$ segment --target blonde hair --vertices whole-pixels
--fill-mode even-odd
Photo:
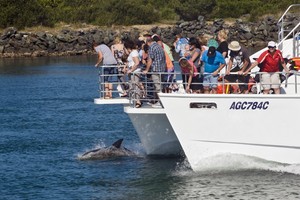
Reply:
[[[121,40],[119,36],[117,36],[116,38],[115,36],[114,43],[117,44],[121,42]]]
[[[218,34],[219,37],[225,40],[227,40],[228,36],[228,30],[225,30],[223,29],[219,31]]]
[[[199,36],[198,39],[201,45],[205,45],[206,46],[208,42],[208,40],[213,38],[213,36],[211,35],[205,34],[203,34]]]
[[[179,65],[182,67],[189,67],[189,63],[187,59],[185,57],[181,57],[179,60]]]

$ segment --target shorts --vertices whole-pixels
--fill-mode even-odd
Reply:
[[[227,75],[223,78],[226,78],[224,79],[231,83],[239,83],[238,85],[241,91],[249,90],[248,89],[248,85],[250,77],[250,75],[249,74],[245,76],[243,75],[233,74],[229,74],[231,75]]]
[[[204,74],[203,79],[203,87],[216,88],[217,88],[218,82],[218,76],[214,76],[211,74]]]
[[[111,80],[113,76],[114,73],[115,75],[115,69],[117,68],[113,67],[106,67],[106,65],[103,71],[104,78],[104,82],[110,82],[108,81],[110,77]]]
[[[271,88],[275,89],[279,88],[281,83],[280,78],[278,73],[265,73],[261,75],[261,79],[260,81],[262,86],[264,90],[269,90]]]

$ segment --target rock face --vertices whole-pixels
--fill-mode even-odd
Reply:
[[[229,32],[228,37],[228,41],[236,40],[248,47],[260,47],[265,45],[268,41],[272,40],[277,41],[278,28],[277,21],[274,17],[268,16],[264,20],[254,23],[245,22],[241,19],[237,19],[234,23],[229,24],[224,22],[221,18],[211,22],[206,22],[203,16],[199,16],[197,20],[191,21],[178,21],[175,25],[161,26],[153,26],[147,30],[143,30],[133,27],[128,29],[122,28],[95,28],[75,30],[70,28],[61,29],[58,33],[38,32],[28,32],[18,31],[15,27],[10,27],[4,30],[0,35],[0,57],[18,57],[25,56],[29,57],[48,56],[76,55],[85,54],[94,54],[92,46],[93,41],[98,43],[105,42],[108,46],[112,44],[115,37],[120,35],[122,39],[132,38],[137,39],[146,32],[150,34],[159,34],[162,38],[164,42],[172,46],[176,33],[181,33],[185,37],[197,37],[206,34],[214,36],[220,29],[227,29]],[[289,15],[286,20],[286,26],[292,27],[300,21],[300,17]]]

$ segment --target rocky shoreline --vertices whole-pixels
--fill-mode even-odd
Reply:
[[[180,31],[186,37],[198,36],[204,34],[214,35],[218,30],[225,29],[229,30],[228,41],[237,40],[245,46],[258,48],[266,45],[266,42],[272,40],[277,41],[278,32],[277,19],[271,15],[256,23],[246,22],[241,18],[231,23],[226,22],[222,19],[218,19],[208,23],[203,16],[199,16],[197,20],[191,21],[179,21],[175,24],[171,25],[159,25],[147,26],[148,29],[136,27],[106,27],[108,28],[98,27],[75,29],[70,27],[66,27],[55,33],[50,33],[49,31],[41,32],[32,32],[18,31],[15,27],[10,27],[4,30],[0,35],[0,57],[4,58],[21,57],[61,56],[71,55],[94,54],[92,47],[92,41],[102,42],[111,45],[115,37],[119,35],[124,39],[129,38],[137,39],[145,33],[161,35],[164,42],[170,45],[174,42],[175,34]],[[289,15],[285,18],[286,26],[294,27],[300,20],[299,16]]]

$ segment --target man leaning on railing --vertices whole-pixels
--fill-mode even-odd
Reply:
[[[280,50],[276,49],[276,45],[274,41],[270,41],[268,44],[268,50],[264,51],[255,62],[251,65],[249,69],[244,72],[244,75],[247,75],[251,70],[252,69],[259,64],[261,64],[261,67],[260,72],[264,72],[266,73],[262,73],[260,82],[261,82],[263,89],[263,93],[265,94],[269,94],[271,88],[273,89],[275,94],[280,94],[280,85],[281,83],[279,75],[280,69],[280,64],[282,65],[286,73],[289,73],[289,71],[282,56],[282,54]]]
[[[99,46],[95,41],[93,44],[94,49],[97,53],[98,58],[95,67],[98,67],[103,60],[103,66],[101,66],[105,68],[103,69],[104,75],[104,84],[105,94],[104,98],[106,99],[110,99],[112,98],[112,94],[113,86],[111,82],[109,82],[109,78],[111,79],[112,77],[115,73],[115,68],[117,64],[117,62],[113,54],[108,46],[102,42]]]
[[[149,45],[148,58],[146,68],[142,73],[146,74],[150,71],[152,73],[151,76],[155,89],[154,94],[155,101],[158,100],[158,95],[156,94],[162,91],[162,87],[161,83],[162,83],[164,79],[164,75],[166,75],[162,73],[166,72],[166,60],[164,51],[162,47],[158,44],[150,37],[151,38],[147,38],[147,45]],[[154,104],[154,108],[156,106],[160,106],[160,102],[158,101]]]

